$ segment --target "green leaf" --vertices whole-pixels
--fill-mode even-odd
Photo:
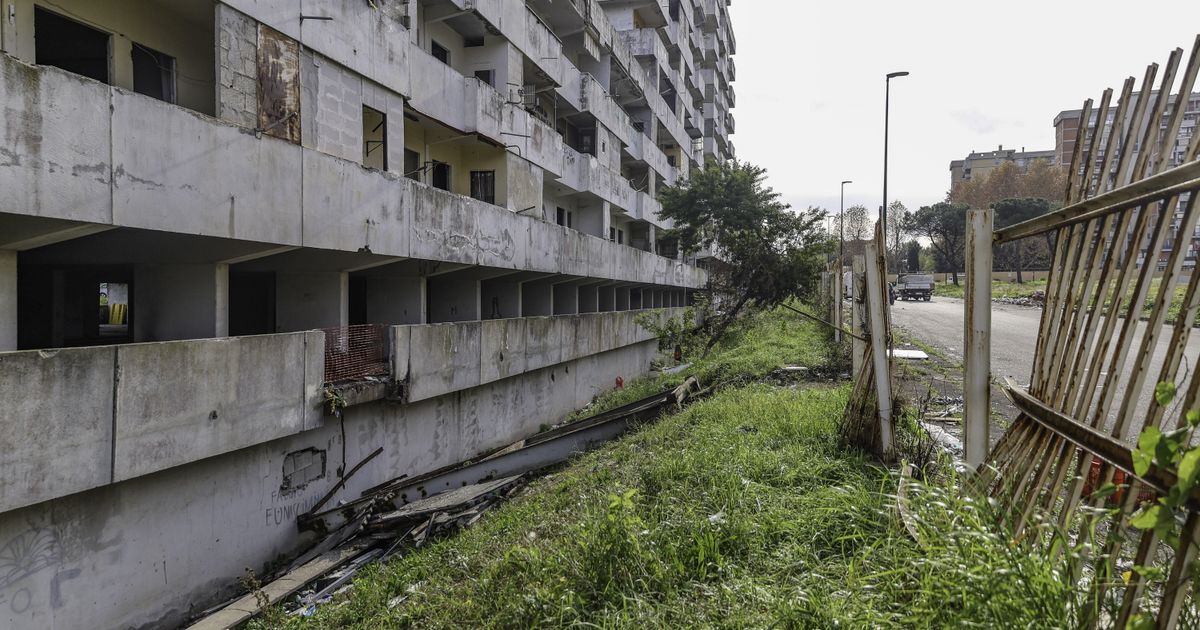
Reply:
[[[1155,401],[1161,406],[1165,407],[1174,399],[1177,389],[1175,383],[1171,382],[1161,382],[1156,385],[1155,390]]]
[[[1133,461],[1135,469],[1135,473],[1140,476],[1146,474],[1153,460],[1154,454],[1162,435],[1157,427],[1151,426],[1145,429],[1139,437],[1138,448],[1133,450]]]
[[[1164,511],[1164,507],[1156,503],[1144,509],[1132,518],[1130,522],[1134,527],[1144,530],[1155,528],[1159,522],[1160,516]]]
[[[1119,488],[1116,484],[1109,482],[1092,493],[1091,498],[1096,499],[1102,499],[1111,496],[1117,492]],[[1136,460],[1136,450],[1135,452],[1135,462]]]
[[[1200,474],[1200,448],[1194,448],[1186,452],[1183,456],[1179,465],[1177,474],[1178,478],[1177,487],[1180,487],[1182,492],[1186,494],[1196,483],[1198,474]]]
[[[1189,426],[1193,428],[1200,426],[1200,410],[1191,410],[1186,413],[1186,419]]]
[[[1154,617],[1147,613],[1138,613],[1130,619],[1126,627],[1126,630],[1153,630],[1156,626]]]

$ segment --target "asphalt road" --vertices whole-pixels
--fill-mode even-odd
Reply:
[[[1002,381],[1004,376],[1010,376],[1022,384],[1027,384],[1030,377],[1042,309],[992,303],[992,373],[995,380]],[[893,324],[909,332],[918,339],[941,350],[956,361],[961,362],[963,353],[964,305],[961,299],[934,297],[930,303],[897,301],[892,308]],[[1171,337],[1171,328],[1167,327],[1161,333],[1151,360],[1150,381],[1157,377]],[[1194,372],[1200,352],[1200,334],[1191,334],[1185,353],[1185,363],[1179,372],[1186,373]],[[1126,362],[1126,373],[1134,360],[1147,324],[1140,321],[1130,343],[1131,353]],[[1152,382],[1140,393],[1138,409],[1148,409],[1153,391]],[[1119,401],[1123,393],[1120,387],[1114,400]],[[1179,384],[1181,388],[1185,385],[1181,377]],[[1123,374],[1120,382],[1128,379]]]

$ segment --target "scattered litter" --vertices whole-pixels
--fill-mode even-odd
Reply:
[[[723,510],[708,517],[708,521],[713,524],[723,524],[726,520],[726,515]]]
[[[928,360],[929,356],[926,352],[915,349],[897,349],[892,349],[892,357],[894,358],[906,360]]]
[[[662,372],[664,374],[676,374],[684,371],[689,368],[694,364],[691,363],[684,363],[677,366],[667,369],[663,369]]]

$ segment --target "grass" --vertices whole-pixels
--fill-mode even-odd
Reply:
[[[988,525],[989,517],[956,493],[930,487],[912,502],[919,544],[909,537],[897,520],[892,496],[897,480],[893,473],[839,444],[838,428],[849,387],[811,384],[784,388],[753,383],[732,387],[578,459],[530,485],[526,493],[493,512],[473,528],[392,561],[363,570],[347,597],[322,607],[313,618],[274,616],[256,621],[254,627],[327,628],[606,628],[775,627],[779,628],[1050,627],[1065,625],[1065,591],[1049,561],[1011,546]],[[761,316],[692,369],[710,379],[765,372],[784,364],[820,365],[825,334],[813,325],[775,312]],[[612,406],[681,376],[669,376],[653,386],[636,384],[597,403]]]
[[[994,281],[992,287],[992,298],[1019,298],[1030,297],[1039,291],[1044,293],[1046,286],[1046,280],[1033,280],[1022,283]],[[949,282],[935,284],[934,296],[950,297],[962,299],[964,295],[964,289],[963,278],[960,278],[960,285],[955,285]]]

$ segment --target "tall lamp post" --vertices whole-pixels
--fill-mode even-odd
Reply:
[[[841,182],[841,196],[839,216],[839,257],[843,265],[845,264],[844,257],[844,188],[847,183],[854,183],[850,180],[845,180]]]
[[[885,83],[885,124],[884,147],[883,193],[883,204],[880,214],[881,227],[884,238],[884,250],[886,253],[887,235],[887,226],[886,222],[887,218],[888,202],[887,188],[888,172],[888,139],[890,96],[890,80],[893,78],[908,76],[910,72],[904,71],[887,73]]]

